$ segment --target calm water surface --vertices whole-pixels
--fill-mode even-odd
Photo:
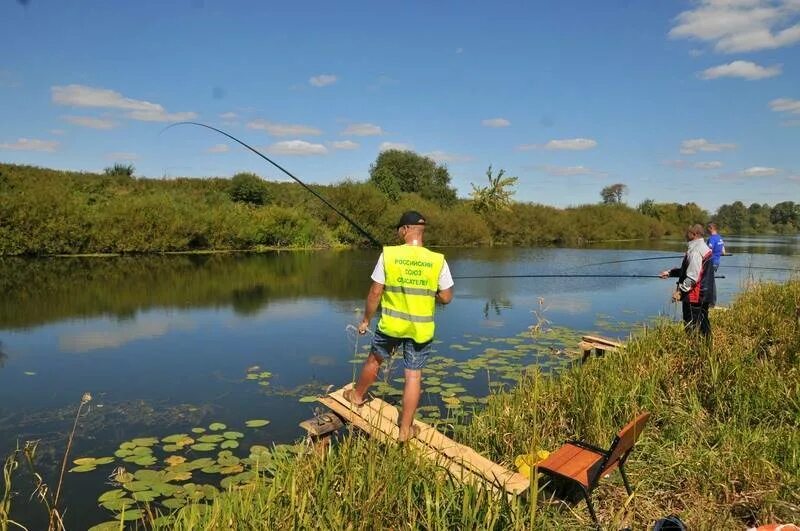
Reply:
[[[299,399],[348,382],[356,371],[355,352],[364,350],[345,329],[358,322],[377,253],[373,251],[346,251],[105,258],[0,259],[0,451],[4,455],[26,440],[40,440],[39,466],[52,484],[57,479],[57,464],[81,394],[91,392],[94,398],[80,424],[72,457],[111,455],[123,441],[142,436],[163,437],[217,421],[246,434],[241,445],[293,442],[303,435],[296,424],[314,414],[314,405]],[[437,312],[437,353],[461,362],[493,348],[508,348],[505,337],[532,347],[516,360],[514,370],[500,366],[494,379],[501,381],[530,364],[540,364],[547,370],[563,365],[563,355],[546,355],[525,332],[544,318],[553,326],[623,338],[640,323],[661,316],[677,318],[676,306],[668,302],[673,282],[646,278],[456,279],[454,302]],[[585,249],[445,249],[454,276],[533,274],[654,274],[680,263],[680,258],[595,265],[604,262],[681,254],[686,245],[679,241]],[[800,270],[800,239],[773,237],[726,238],[727,249],[735,255],[725,258],[718,274],[719,305],[726,305],[749,279],[784,280]],[[96,497],[110,487],[103,485],[112,465],[84,474],[68,473],[65,487],[69,528],[81,529],[109,518],[107,513],[96,505]],[[14,516],[36,529],[38,508],[27,506],[27,485],[18,482]],[[481,371],[463,385],[474,397],[486,396],[492,372]],[[246,378],[248,368],[255,366],[272,373],[267,386]],[[268,419],[271,424],[255,430],[244,427],[248,419]],[[395,368],[387,382],[399,391],[401,370]],[[442,405],[439,395],[424,397],[423,405]],[[576,347],[556,341],[553,350]],[[762,269],[758,267],[785,268],[796,272]]]

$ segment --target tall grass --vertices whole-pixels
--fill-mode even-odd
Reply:
[[[626,524],[637,530],[649,527],[656,518],[677,512],[693,529],[739,529],[748,524],[800,520],[800,281],[794,280],[782,285],[767,284],[751,286],[727,311],[713,311],[713,346],[687,336],[679,325],[665,322],[641,329],[621,351],[562,372],[558,377],[546,376],[535,370],[527,372],[513,390],[493,394],[485,410],[475,415],[467,430],[457,430],[459,440],[509,467],[515,456],[539,447],[554,449],[568,437],[577,437],[606,446],[619,428],[641,410],[651,411],[652,419],[629,460],[627,471],[636,491],[629,499],[616,472],[595,491],[595,504],[603,527],[617,529]],[[275,463],[272,474],[253,487],[226,493],[210,505],[187,505],[162,526],[177,529],[255,528],[260,529],[559,529],[588,527],[590,521],[583,502],[567,503],[555,499],[546,488],[512,500],[460,484],[407,449],[381,445],[363,437],[346,434],[324,456],[286,456]]]

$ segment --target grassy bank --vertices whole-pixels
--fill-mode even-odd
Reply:
[[[562,372],[558,378],[546,377],[535,370],[528,371],[513,390],[493,395],[486,408],[456,434],[456,438],[499,462],[511,464],[515,456],[536,447],[555,449],[566,437],[579,437],[606,446],[616,431],[639,411],[650,410],[653,418],[629,460],[628,471],[637,493],[628,500],[616,472],[594,494],[602,526],[617,530],[624,524],[644,530],[658,517],[677,512],[693,529],[742,529],[745,524],[800,520],[800,283],[798,279],[782,285],[753,285],[726,311],[713,312],[713,347],[698,345],[686,337],[679,325],[664,322],[636,333],[624,351]],[[221,495],[211,505],[187,505],[161,527],[179,529],[250,528],[259,529],[454,529],[514,529],[583,528],[590,523],[584,504],[566,505],[550,499],[546,489],[531,497],[508,501],[456,483],[445,474],[403,449],[382,446],[359,436],[343,435],[338,444],[323,457],[275,454],[269,464],[270,473],[255,485]]]
[[[258,204],[244,201],[233,180],[221,178],[144,179],[129,176],[70,172],[0,163],[0,255],[37,255],[111,253],[153,253],[158,252],[278,248],[324,248],[365,244],[366,240],[339,216],[296,183],[256,181],[259,191]],[[393,201],[372,184],[347,181],[332,185],[311,187],[345,212],[380,241],[392,244],[397,236],[392,228],[403,211],[413,209],[425,212],[430,224],[427,241],[431,245],[469,246],[474,245],[532,245],[577,244],[592,241],[659,238],[664,235],[680,235],[687,224],[705,221],[707,214],[695,205],[673,205],[659,218],[648,216],[623,204],[607,205],[587,205],[564,209],[529,203],[512,203],[510,209],[478,214],[468,199],[443,206],[413,193],[402,193]]]

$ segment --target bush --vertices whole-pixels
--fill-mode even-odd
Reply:
[[[269,202],[269,196],[266,184],[260,177],[252,173],[237,173],[231,180],[229,191],[229,195],[232,201],[237,202],[255,205],[263,205]]]

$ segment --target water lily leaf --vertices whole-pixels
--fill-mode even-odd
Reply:
[[[109,464],[115,461],[116,460],[112,457],[102,457],[98,458],[95,458],[95,465],[102,465]]]
[[[239,464],[240,460],[238,457],[234,456],[228,452],[220,452],[218,463],[222,466],[231,466]]]
[[[125,496],[126,492],[122,489],[114,489],[106,492],[99,496],[98,502],[101,503],[113,500],[119,499]]]
[[[141,456],[148,455],[152,454],[152,449],[148,447],[146,447],[140,446],[133,449],[133,455],[137,456]]]
[[[272,373],[268,371],[262,371],[262,372],[258,374],[258,377],[262,379],[270,378],[272,375]]]
[[[204,473],[209,474],[215,474],[219,473],[221,468],[219,465],[215,464],[203,468],[200,470]]]
[[[152,484],[152,481],[141,480],[137,479],[138,480],[128,482],[124,486],[125,489],[131,492],[137,492],[142,491],[149,490]]]
[[[131,510],[126,510],[118,515],[118,519],[122,521],[132,521],[141,519],[145,516],[141,509],[129,509]]]
[[[245,425],[250,428],[257,428],[265,426],[271,422],[269,420],[259,419],[252,419],[254,420],[250,420],[246,421]]]
[[[178,509],[186,505],[186,501],[182,499],[176,498],[167,498],[169,499],[162,500],[161,503],[164,507],[171,509]]]
[[[143,470],[137,470],[134,474],[135,479],[141,481],[151,483],[161,482],[165,475],[165,471],[141,469]]]
[[[218,431],[225,430],[227,426],[222,423],[216,422],[209,425],[209,429],[212,431]]]
[[[177,456],[173,455],[164,459],[164,462],[171,466],[175,466],[183,463],[186,462],[186,458],[182,456]]]
[[[247,380],[256,380],[259,378],[257,374],[253,373],[249,373],[251,374],[247,374],[245,378]]]
[[[142,438],[134,438],[131,442],[137,446],[151,446],[155,445],[158,441],[158,439],[154,437],[144,437]]]
[[[95,458],[89,457],[86,457],[82,458],[78,458],[74,460],[73,461],[74,464],[79,466],[96,464],[95,463]]]
[[[250,454],[252,455],[267,454],[271,453],[267,447],[260,445],[252,445],[250,448]]]
[[[200,469],[204,467],[212,465],[215,461],[213,459],[205,457],[206,458],[200,458],[186,463],[190,468],[192,470]]]
[[[164,479],[167,481],[184,481],[192,478],[192,473],[188,471],[168,471]]]
[[[259,380],[259,385],[262,386],[268,386],[271,384],[268,381],[264,380],[260,381]]]
[[[228,466],[220,468],[220,473],[224,475],[236,474],[243,471],[243,467],[240,463],[236,465]]]
[[[244,434],[239,432],[229,431],[226,432],[222,434],[225,439],[236,439],[243,438]],[[250,422],[252,421],[247,421]]]
[[[170,453],[178,451],[182,449],[184,447],[173,444],[162,445],[162,450],[165,452]]]
[[[163,438],[162,437],[161,442],[174,444],[179,442],[188,437],[189,437],[188,434],[175,434]]]
[[[80,473],[85,472],[89,472],[94,470],[97,468],[93,465],[80,465],[82,466],[77,466],[70,469],[69,472],[76,472]]]
[[[235,440],[226,440],[221,443],[221,448],[226,449],[231,449],[236,448],[239,446],[239,442]]]
[[[149,490],[145,491],[134,492],[132,495],[133,499],[139,502],[151,502],[155,500],[159,495],[152,491]]]
[[[144,456],[140,456],[132,462],[140,466],[151,466],[155,464],[157,460],[154,456],[150,455],[146,455]]]
[[[120,444],[120,449],[127,450],[133,450],[137,445],[131,441],[127,441]]]
[[[116,512],[121,510],[125,507],[129,507],[134,505],[135,501],[130,498],[116,498],[118,499],[109,500],[100,504],[105,508],[110,511]]]
[[[308,403],[317,401],[317,397],[315,396],[304,396],[299,399],[299,402],[304,403]]]
[[[123,458],[131,456],[133,454],[132,450],[128,449],[120,449],[116,451],[115,451],[114,455],[119,458]]]
[[[201,443],[218,443],[224,440],[223,435],[217,434],[211,435],[205,435],[198,438],[197,441]]]
[[[182,487],[169,483],[163,482],[165,483],[157,483],[152,485],[151,490],[158,493],[163,496],[169,497],[175,495],[180,491]]]
[[[202,427],[194,427],[196,428],[192,428],[191,431],[198,434],[206,432],[206,429]]]
[[[117,521],[109,521],[99,524],[95,525],[88,529],[88,531],[119,531],[120,527],[120,523]]]
[[[124,484],[134,480],[134,476],[130,473],[126,471],[121,466],[112,474],[113,478],[117,483]]]
[[[192,445],[191,448],[196,451],[213,451],[216,447],[216,445],[211,443],[199,443]]]

